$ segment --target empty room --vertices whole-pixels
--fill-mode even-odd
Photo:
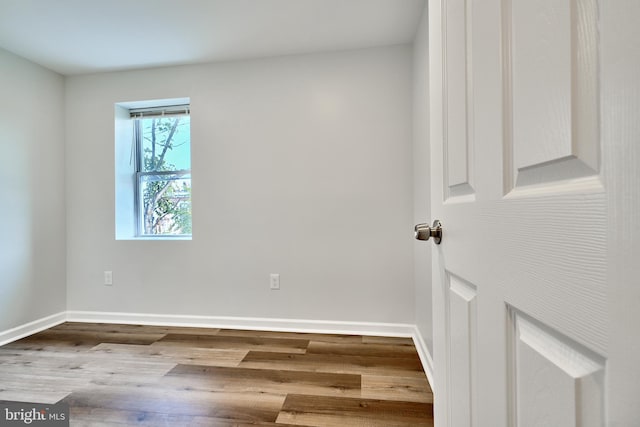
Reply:
[[[0,0],[0,426],[453,426],[511,427],[520,426],[640,426],[640,286],[640,3],[630,0],[117,0]]]

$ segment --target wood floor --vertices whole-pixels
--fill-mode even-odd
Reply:
[[[382,426],[433,426],[432,394],[411,339],[342,335],[328,335],[216,329],[70,323],[65,323],[0,348],[0,399],[46,403],[67,402],[71,407],[71,426],[237,426]]]

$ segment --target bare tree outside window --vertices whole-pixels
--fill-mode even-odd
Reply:
[[[188,116],[145,118],[136,120],[137,149],[138,159],[137,186],[140,234],[149,236],[160,235],[169,236],[192,235],[191,204],[190,129],[190,117]]]

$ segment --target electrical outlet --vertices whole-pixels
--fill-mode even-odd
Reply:
[[[270,289],[273,290],[279,290],[280,288],[280,275],[275,273],[271,273],[273,274],[270,274]]]
[[[112,285],[113,283],[112,271],[104,271],[104,285]]]

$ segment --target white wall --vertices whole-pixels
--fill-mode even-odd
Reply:
[[[433,221],[430,210],[430,165],[429,126],[429,68],[428,45],[428,8],[425,7],[413,45],[413,176],[414,190],[413,195],[414,209],[413,213],[414,223],[429,222]],[[431,262],[431,253],[433,242],[426,242],[414,241],[414,248],[415,314],[415,322],[428,349],[433,355],[432,332]]]
[[[65,310],[66,299],[65,252],[64,146],[64,77],[0,49],[0,285],[0,332]]]
[[[335,53],[294,56],[248,61],[67,77],[66,93],[67,131],[66,161],[68,272],[68,310],[76,310],[414,323],[411,103],[411,49],[405,46]],[[190,96],[192,109],[193,241],[115,241],[114,223],[114,103]],[[281,291],[270,291],[268,276],[272,272],[281,274]],[[102,286],[102,270],[113,270],[113,287]]]

